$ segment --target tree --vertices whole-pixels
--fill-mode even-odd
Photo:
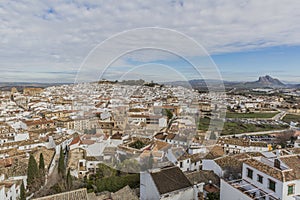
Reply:
[[[22,183],[20,187],[20,200],[26,200],[26,193],[24,185],[24,184],[23,180]]]
[[[166,108],[165,112],[168,119],[168,121],[172,119],[173,118],[173,114],[171,110],[167,109]]]
[[[70,173],[70,169],[69,167],[67,174],[66,180],[67,190],[71,190],[72,186],[73,186],[72,177]]]
[[[126,159],[121,163],[118,164],[117,169],[123,172],[130,173],[135,173],[139,171],[140,171],[140,165],[138,161],[133,158],[129,158],[127,159]]]
[[[207,194],[207,199],[210,200],[219,200],[220,198],[220,194],[215,192],[212,192]]]
[[[294,136],[294,132],[292,131],[286,131],[282,133],[281,133],[276,136],[276,140],[277,144],[281,145],[282,148],[285,148],[287,144],[287,143],[291,138],[292,137]]]
[[[45,183],[45,167],[44,158],[42,153],[40,153],[39,164],[39,172],[41,184],[44,185]]]
[[[65,160],[64,162],[65,158],[63,153],[63,149],[61,145],[60,152],[60,154],[58,164],[58,172],[63,178],[65,175]]]
[[[30,191],[31,189],[31,191],[36,189],[37,184],[36,183],[38,176],[39,178],[39,173],[37,163],[33,155],[31,153],[29,160],[27,172],[27,184]]]
[[[152,169],[153,168],[154,160],[152,153],[151,153],[149,157],[148,164],[148,169]]]

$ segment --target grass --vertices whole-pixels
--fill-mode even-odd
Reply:
[[[144,148],[147,144],[146,144],[139,140],[136,141],[129,145],[131,147],[136,149],[140,149]]]
[[[292,122],[296,122],[300,123],[300,115],[288,114],[287,113],[283,119],[284,122],[289,123],[292,121]]]
[[[251,124],[246,124],[239,122],[225,122],[223,130],[221,134],[222,135],[241,134],[239,133],[255,132],[268,131],[275,130],[279,130],[287,128],[287,126],[279,125],[273,125],[263,124],[259,125]]]
[[[209,127],[210,121],[210,119],[206,117],[202,118],[200,118],[198,126],[199,131],[200,130],[207,131]]]
[[[119,172],[115,169],[109,167],[104,164],[99,164],[99,169],[96,174],[90,174],[89,178],[85,180],[84,179],[84,183],[89,192],[94,192],[98,193],[104,191],[115,192],[128,185],[132,188],[136,188],[139,187],[140,183],[140,174],[134,174],[124,173],[124,174],[119,171]]]
[[[274,125],[262,124],[258,125],[252,124],[247,124],[240,122],[225,122],[223,127],[221,135],[229,135],[245,133],[252,132],[257,132],[275,130],[279,130],[287,128],[289,126],[278,125]],[[210,119],[208,118],[202,118],[199,120],[198,129],[203,131],[207,131],[209,127]]]
[[[227,112],[226,114],[226,118],[264,118],[268,119],[266,118],[271,118],[275,116],[275,115],[279,113],[280,112],[268,112],[252,113],[241,113]]]

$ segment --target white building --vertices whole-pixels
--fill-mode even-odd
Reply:
[[[296,148],[300,148],[300,137],[299,135],[296,141],[295,140],[294,147]]]
[[[239,154],[237,153],[256,152],[261,152],[268,151],[270,150],[270,146],[267,143],[263,142],[255,142],[248,140],[250,139],[232,138],[223,138],[218,141],[218,144],[222,146],[227,154],[230,153],[234,153]]]
[[[3,200],[11,200],[18,199],[18,198],[20,195],[20,188],[23,180],[24,184],[25,189],[26,188],[27,182],[26,183],[27,177],[28,176],[21,176],[11,177],[7,179],[6,180],[3,173],[0,177],[0,199]]]
[[[254,158],[244,161],[243,166],[242,179],[240,180],[227,182],[224,180],[221,181],[221,191],[220,198],[223,200],[246,200],[250,199],[279,200],[300,200],[300,155],[286,155],[284,156],[276,156],[271,158],[259,157]]]
[[[179,168],[175,166],[162,169],[156,169],[149,172],[145,172],[141,173],[140,178],[140,200],[156,200],[158,199],[169,200],[173,199],[178,200],[184,199],[185,200],[193,200],[196,195],[198,190],[194,190],[193,186],[187,178]]]

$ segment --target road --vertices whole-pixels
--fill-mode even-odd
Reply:
[[[245,135],[249,136],[256,135],[261,135],[266,134],[279,133],[284,132],[289,130],[291,129],[285,129],[281,130],[273,130],[269,131],[255,132],[243,133],[239,134],[231,135],[220,136],[220,138],[225,138],[234,136],[236,137],[240,137]]]
[[[282,120],[287,113],[288,112],[281,110],[277,110],[281,113],[276,114],[272,119],[276,121]]]

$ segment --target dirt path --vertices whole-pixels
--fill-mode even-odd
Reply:
[[[59,174],[58,175],[58,171],[57,169],[58,165],[56,164],[52,173],[48,178],[47,181],[46,185],[42,187],[39,191],[35,193],[34,197],[40,197],[48,195],[51,189],[54,185],[60,181],[61,181],[61,178]]]

